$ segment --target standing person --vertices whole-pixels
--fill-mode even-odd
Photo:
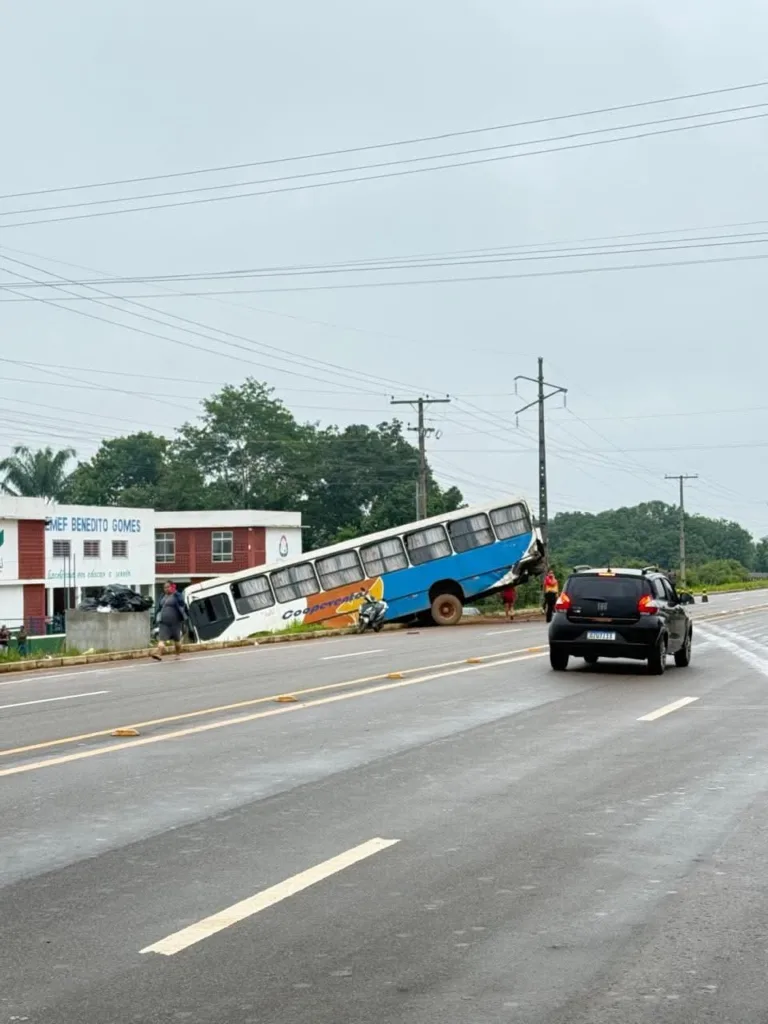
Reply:
[[[24,625],[22,624],[17,634],[17,646],[19,655],[26,658],[28,651],[28,634]]]
[[[503,590],[502,595],[506,617],[510,621],[514,621],[514,611],[517,595],[516,588],[513,586],[508,586]]]
[[[10,641],[10,634],[6,625],[2,625],[0,628],[0,656],[7,655]]]
[[[555,605],[557,601],[559,593],[559,587],[558,580],[550,568],[545,576],[544,585],[544,608],[546,612],[546,622],[550,623],[553,617]]]
[[[175,584],[167,581],[164,586],[164,592],[160,599],[156,614],[156,621],[159,627],[159,636],[157,650],[152,652],[151,657],[160,662],[165,652],[166,642],[173,641],[176,659],[180,659],[182,644],[182,635],[187,614],[182,596],[178,592]]]

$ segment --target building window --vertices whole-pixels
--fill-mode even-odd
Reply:
[[[155,539],[156,553],[156,563],[175,563],[175,533],[171,532],[158,532]]]
[[[494,543],[495,538],[487,517],[483,512],[476,515],[452,521],[447,525],[454,549],[458,553],[485,546]]]
[[[448,556],[452,554],[451,545],[442,526],[436,526],[414,532],[406,536],[406,546],[413,565],[417,565]]]
[[[394,537],[363,547],[360,552],[366,572],[369,578],[376,578],[386,573],[404,569],[408,567],[408,560],[403,549],[402,540],[398,537]]]
[[[71,540],[53,540],[53,558],[71,558]]]
[[[212,562],[233,562],[233,535],[232,531],[214,531],[212,534]]]
[[[100,558],[100,541],[87,540],[83,542],[83,554],[84,558]]]
[[[124,540],[112,540],[112,558],[128,558],[128,542]]]
[[[530,523],[525,508],[521,505],[512,505],[491,511],[491,520],[496,531],[497,538],[501,540],[523,535],[531,531]]]
[[[320,589],[312,563],[306,562],[273,572],[270,579],[278,602],[285,603],[318,593]]]
[[[364,575],[357,552],[353,550],[317,560],[315,566],[323,589],[328,590],[347,584],[358,582],[364,580]]]
[[[238,614],[243,615],[274,606],[275,602],[268,578],[264,575],[246,579],[232,584],[231,588]]]

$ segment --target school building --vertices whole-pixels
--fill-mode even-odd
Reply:
[[[109,583],[122,583],[141,593],[154,595],[167,579],[178,583],[181,588],[192,582],[293,557],[302,551],[301,513],[258,510],[159,512],[149,509],[57,505],[37,498],[18,498],[0,495],[0,624],[15,630],[24,622],[30,634],[39,635],[52,631],[64,614],[86,596],[95,596]]]

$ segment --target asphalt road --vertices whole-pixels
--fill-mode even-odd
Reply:
[[[0,680],[0,1023],[225,1022],[229,1024],[497,1024],[629,1024],[633,1022],[747,1024],[768,1020],[766,843],[768,816],[768,611],[738,612],[765,599],[752,594],[719,596],[694,614],[730,613],[696,624],[693,665],[653,679],[638,665],[577,666],[563,676],[548,671],[543,624],[403,632],[221,652],[158,665],[137,663]],[[137,724],[138,737],[112,738],[112,729]]]

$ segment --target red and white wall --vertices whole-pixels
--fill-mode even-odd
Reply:
[[[266,564],[278,563],[302,552],[301,513],[254,510],[226,510],[228,511],[155,512],[156,577],[159,583],[168,579],[185,584]]]
[[[43,499],[3,497],[0,501],[0,616],[0,625],[18,628],[24,620],[30,632],[45,628],[46,603],[45,592],[45,525],[49,507]]]

